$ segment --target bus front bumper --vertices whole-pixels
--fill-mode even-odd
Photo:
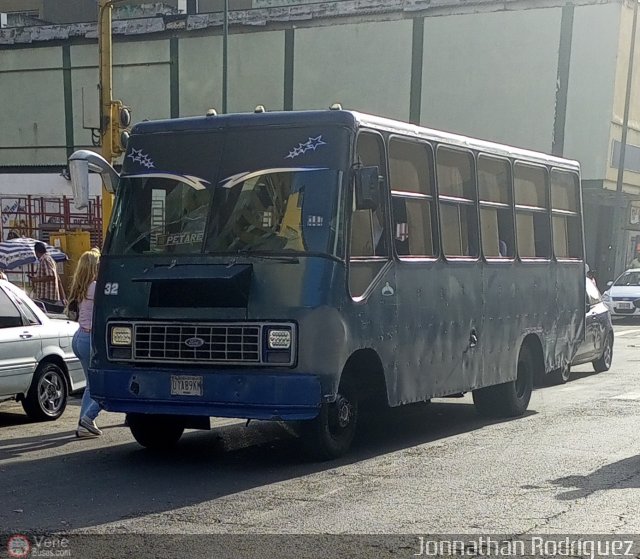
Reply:
[[[291,421],[313,419],[318,415],[322,399],[320,379],[315,375],[294,373],[275,373],[262,370],[214,371],[208,370],[181,370],[132,368],[127,370],[117,369],[92,369],[88,372],[91,397],[104,409],[111,412],[199,416]],[[181,378],[187,377],[189,391],[194,395],[176,394],[176,380]],[[200,391],[196,388],[200,381]]]

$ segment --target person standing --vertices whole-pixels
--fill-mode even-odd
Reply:
[[[38,261],[38,266],[35,274],[30,274],[29,277],[33,286],[33,292],[34,298],[43,302],[48,311],[53,312],[62,312],[65,303],[62,286],[58,275],[55,263],[52,258],[47,252],[45,243],[40,242],[36,242],[34,246],[34,251]]]
[[[76,433],[77,438],[84,438],[100,436],[102,432],[96,425],[95,420],[100,411],[100,407],[91,397],[88,370],[89,370],[93,311],[96,282],[100,253],[94,249],[83,253],[80,258],[74,274],[70,291],[68,307],[77,305],[79,327],[73,338],[72,345],[73,350],[83,366],[87,384],[82,399],[79,421]]]

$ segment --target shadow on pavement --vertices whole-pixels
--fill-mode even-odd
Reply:
[[[463,402],[438,401],[429,405],[416,405],[387,411],[363,419],[360,432],[349,455],[343,459],[321,463],[312,463],[303,458],[300,444],[289,426],[274,422],[251,422],[249,426],[241,423],[215,428],[211,431],[187,432],[173,452],[157,454],[144,450],[136,442],[95,447],[96,441],[75,440],[72,432],[7,441],[0,446],[0,469],[3,483],[0,492],[0,524],[8,532],[78,529],[172,510],[214,500],[230,495],[331,469],[460,434],[474,431],[500,421],[487,420],[478,416],[473,405]],[[68,445],[64,452],[31,460],[23,459],[28,450]],[[22,460],[6,461],[12,453],[22,455]]]
[[[565,488],[572,488],[572,490],[560,494],[555,497],[559,500],[573,500],[587,497],[598,491],[614,489],[640,488],[640,454],[613,463],[607,464],[591,473],[584,476],[577,475],[560,478],[552,481],[554,485]]]

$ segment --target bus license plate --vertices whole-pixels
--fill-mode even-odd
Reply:
[[[617,308],[622,309],[631,309],[632,307],[632,303],[630,302],[621,302],[617,304]]]
[[[203,376],[171,375],[171,395],[190,396],[202,396],[203,392],[202,385],[203,387]]]

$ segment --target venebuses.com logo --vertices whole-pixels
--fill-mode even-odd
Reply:
[[[41,557],[69,557],[72,555],[70,547],[70,543],[67,537],[55,535],[29,536],[22,534],[12,534],[7,541],[7,554],[10,559],[21,559]]]
[[[28,557],[31,550],[31,545],[27,536],[20,534],[14,534],[8,539],[7,546],[7,550],[9,558],[17,558],[19,559]]]

